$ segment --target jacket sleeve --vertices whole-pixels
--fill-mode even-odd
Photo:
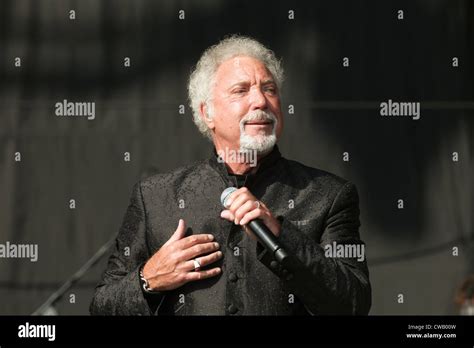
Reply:
[[[152,315],[157,311],[164,297],[163,293],[147,294],[142,290],[139,274],[140,267],[150,257],[146,243],[146,224],[144,204],[139,182],[134,187],[130,202],[116,240],[113,252],[108,261],[108,265],[96,290],[90,306],[90,314],[95,315]]]
[[[359,201],[356,187],[351,183],[347,182],[337,194],[327,215],[321,240],[317,241],[299,230],[297,226],[286,220],[282,221],[279,239],[283,248],[290,254],[290,264],[283,269],[272,256],[258,242],[257,251],[258,259],[268,267],[285,282],[289,290],[293,292],[311,314],[343,314],[364,315],[368,314],[371,304],[371,289],[367,265],[364,257],[363,261],[358,261],[358,257],[350,258],[342,258],[326,257],[324,246],[334,242],[338,245],[350,244],[355,246],[364,244],[360,239],[358,229],[360,225],[359,218]]]

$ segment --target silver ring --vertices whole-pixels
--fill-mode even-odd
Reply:
[[[255,201],[256,205],[257,205],[256,209],[259,209],[260,207],[260,202],[259,201]]]
[[[194,271],[199,271],[201,267],[201,266],[200,262],[196,259],[191,260],[193,261],[194,265]]]

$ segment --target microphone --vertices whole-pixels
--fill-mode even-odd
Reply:
[[[257,219],[255,220],[251,220],[247,225],[261,243],[268,251],[272,253],[277,261],[282,264],[285,264],[289,256],[285,250],[281,247],[275,236],[261,220]],[[232,193],[238,189],[234,187],[228,187],[222,192],[220,200],[222,205],[227,209],[227,200]]]

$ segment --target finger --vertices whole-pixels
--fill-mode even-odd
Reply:
[[[256,200],[251,194],[247,193],[243,193],[236,197],[235,199],[232,203],[228,209],[235,215],[235,213],[238,209],[241,206],[248,201],[251,200],[255,201]]]
[[[223,210],[220,215],[223,218],[232,222],[234,221],[234,215],[228,210]]]
[[[248,192],[249,192],[247,187],[243,187],[239,189],[230,194],[226,201],[226,206],[227,208],[230,207],[233,202],[237,197],[243,193]]]
[[[214,240],[214,236],[211,234],[196,234],[184,238],[176,242],[176,245],[177,249],[184,250],[196,245],[210,242]]]
[[[238,225],[241,219],[248,213],[256,209],[255,201],[248,200],[247,202],[246,202],[238,208],[234,215],[235,217],[234,222],[237,226]]]
[[[196,258],[196,259],[202,267],[206,266],[217,261],[221,259],[223,255],[221,251],[217,251],[215,252],[210,254],[206,256]],[[193,260],[189,260],[184,263],[183,269],[186,271],[192,271],[195,269]]]
[[[252,220],[259,218],[263,219],[261,220],[265,220],[264,218],[266,217],[264,211],[260,208],[256,209],[255,209],[245,214],[242,218],[239,223],[240,225],[244,225],[251,221]]]
[[[184,237],[186,230],[186,224],[184,220],[183,219],[179,219],[178,226],[174,233],[173,234],[170,238],[164,245],[167,245],[178,240],[179,240]]]
[[[202,256],[200,255],[205,254],[218,250],[220,246],[217,242],[213,242],[211,243],[207,243],[195,245],[187,249],[182,251],[178,257],[179,261],[185,261],[193,259],[198,256]]]
[[[221,268],[217,267],[212,269],[208,270],[199,271],[186,273],[185,277],[186,281],[194,281],[208,278],[216,276],[221,273]]]

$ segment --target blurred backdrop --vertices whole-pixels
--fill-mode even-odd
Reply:
[[[466,277],[474,272],[472,200],[473,194],[474,56],[474,2],[466,0],[354,1],[240,1],[63,0],[0,0],[0,243],[38,243],[39,261],[0,258],[0,314],[30,314],[118,231],[130,197],[132,185],[142,178],[208,157],[211,147],[194,126],[185,88],[189,74],[203,50],[233,32],[248,35],[260,40],[282,57],[287,76],[282,99],[287,124],[279,147],[284,156],[334,173],[354,182],[359,189],[362,225],[360,231],[365,242],[373,290],[372,314],[456,314],[455,293]],[[59,314],[87,314],[94,287],[106,265],[106,257],[56,304]],[[421,118],[415,121],[408,117],[381,117],[379,105],[386,100],[421,102]],[[96,102],[95,119],[55,116],[55,103],[64,101]],[[348,152],[350,161],[343,161],[343,152]],[[398,199],[403,199],[403,209],[398,208]],[[349,66],[343,66],[344,57],[349,58]],[[130,161],[123,160],[126,152],[130,153]],[[453,162],[453,152],[458,153],[458,160]],[[452,66],[456,56],[459,66]]]

